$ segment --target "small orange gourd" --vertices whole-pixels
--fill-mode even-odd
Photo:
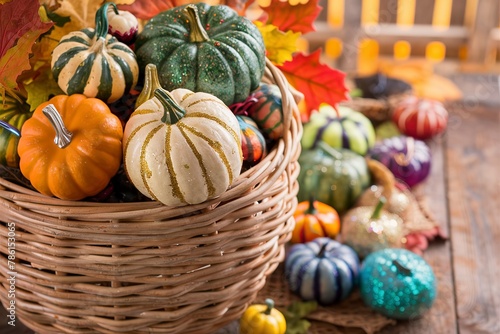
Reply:
[[[95,195],[105,188],[111,179],[117,172],[121,164],[123,129],[119,119],[114,115],[103,101],[95,98],[89,98],[80,94],[68,95],[58,95],[37,107],[31,118],[24,123],[18,146],[18,151],[20,158],[20,168],[22,173],[40,193],[66,200],[78,200]]]
[[[299,203],[294,214],[295,221],[296,223],[292,234],[291,243],[303,243],[311,241],[319,237],[328,237],[334,239],[338,234],[340,230],[340,219],[336,210],[332,207],[326,204],[310,198],[308,201],[304,201]]]

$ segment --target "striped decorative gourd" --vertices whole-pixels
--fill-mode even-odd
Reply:
[[[375,142],[375,131],[371,122],[366,116],[359,112],[344,106],[337,106],[335,110],[331,105],[323,104],[319,107],[319,112],[313,114],[310,118],[309,122],[304,125],[304,130],[301,142],[304,149],[314,148],[319,141],[323,141],[334,148],[342,148],[349,149],[361,155],[365,155]]]
[[[329,305],[337,303],[347,298],[357,284],[359,277],[360,264],[358,256],[353,249],[334,240],[326,237],[321,237],[303,244],[294,244],[289,250],[285,262],[285,276],[289,284],[290,289],[296,294],[300,296],[302,300],[315,300],[322,305]]]
[[[3,98],[0,93],[0,120],[9,124],[20,131],[25,121],[31,117],[32,115],[28,104],[19,101],[7,94]],[[19,135],[14,134],[13,132],[2,127],[0,127],[0,164],[6,166],[19,168],[19,157],[17,150],[19,139]]]
[[[243,163],[245,168],[249,168],[259,162],[267,154],[266,147],[266,142],[264,137],[260,131],[257,125],[250,117],[241,115],[235,115],[238,120],[241,131],[241,144],[243,156]]]
[[[283,120],[282,99],[280,90],[278,86],[264,83],[261,83],[259,87],[252,93],[252,97],[256,99],[256,103],[252,104],[248,109],[248,113],[252,119],[256,122],[260,129],[270,138],[276,140],[282,137],[283,133]]]
[[[116,101],[137,85],[139,69],[134,52],[126,45],[120,42],[114,37],[108,34],[108,20],[106,15],[108,6],[112,5],[117,12],[116,6],[111,3],[106,3],[96,12],[96,29],[88,28],[69,33],[63,37],[53,51],[51,62],[52,73],[60,88],[68,95],[79,93],[91,97],[96,97],[108,103]]]
[[[243,160],[242,156],[240,130],[237,119],[229,108],[220,100],[214,96],[206,93],[194,93],[186,89],[177,89],[170,92],[160,88],[154,91],[154,97],[141,104],[131,116],[126,125],[124,133],[124,167],[131,181],[141,193],[166,205],[175,206],[200,203],[208,199],[214,198],[223,193],[240,174]]]
[[[448,113],[444,106],[441,102],[434,100],[424,99],[411,95],[402,100],[395,106],[392,119],[396,124],[402,133],[417,139],[425,140],[443,132],[447,125]]]

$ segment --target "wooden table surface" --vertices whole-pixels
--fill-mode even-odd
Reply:
[[[429,207],[448,238],[443,241],[433,242],[423,256],[434,269],[440,286],[438,298],[432,309],[421,318],[407,322],[400,322],[394,326],[387,327],[380,333],[387,334],[438,334],[445,333],[476,334],[500,334],[500,155],[500,98],[497,105],[482,105],[479,100],[472,99],[451,107],[447,132],[441,137],[429,142],[433,153],[432,175],[419,190],[427,194]],[[6,324],[5,309],[0,310],[0,334],[23,334],[34,333],[18,322],[15,328]],[[236,325],[217,333],[237,333]]]

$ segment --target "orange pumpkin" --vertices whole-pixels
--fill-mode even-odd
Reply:
[[[304,201],[299,203],[294,214],[295,221],[296,223],[292,234],[291,243],[303,243],[311,241],[319,237],[324,237],[335,238],[338,234],[340,230],[340,219],[336,210],[332,207],[324,203],[315,200],[312,198],[308,201]]]
[[[20,168],[22,173],[40,193],[68,200],[78,200],[95,195],[105,188],[111,179],[117,172],[121,164],[123,128],[118,117],[111,113],[107,105],[99,99],[86,97],[80,94],[68,95],[58,95],[37,107],[32,117],[23,125],[18,146],[18,151],[20,158]]]

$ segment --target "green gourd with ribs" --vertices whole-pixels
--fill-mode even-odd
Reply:
[[[216,96],[227,105],[243,101],[249,96],[250,92],[257,88],[263,76],[265,67],[265,48],[261,33],[252,22],[226,5],[211,6],[201,3],[176,7],[158,14],[149,21],[138,36],[134,46],[141,71],[150,63],[158,67],[160,85],[170,91],[177,88],[184,88],[196,92],[205,92]]]
[[[370,185],[370,173],[365,159],[360,155],[348,149],[336,149],[321,141],[314,149],[303,150],[298,160],[301,168],[298,178],[299,187],[298,200],[303,201],[307,200],[312,196],[318,200],[331,206],[336,209],[339,213],[343,213],[351,207],[360,196]]]
[[[20,131],[25,121],[32,116],[29,106],[22,97],[17,99],[6,93],[3,97],[0,93],[0,165],[17,168],[19,167],[19,156],[17,152],[17,148],[20,135]]]

